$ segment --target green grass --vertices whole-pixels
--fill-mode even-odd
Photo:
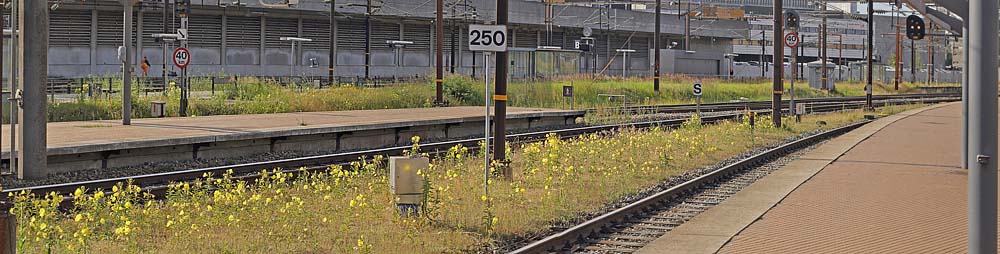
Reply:
[[[346,167],[332,166],[325,172],[304,174],[301,178],[275,172],[256,182],[247,183],[224,176],[210,176],[194,184],[174,184],[165,201],[154,201],[133,186],[120,185],[107,194],[100,192],[89,194],[82,190],[75,193],[75,207],[69,211],[57,211],[60,196],[36,197],[25,193],[14,195],[15,206],[11,211],[18,219],[18,253],[416,253],[494,252],[497,246],[512,238],[542,234],[581,215],[598,211],[601,207],[673,177],[755,149],[778,143],[787,138],[820,129],[828,129],[858,121],[865,114],[859,110],[843,113],[805,116],[803,121],[779,128],[771,127],[768,117],[760,117],[753,132],[746,122],[726,122],[710,125],[691,120],[679,129],[628,130],[615,134],[597,134],[566,140],[551,137],[541,142],[520,145],[511,151],[513,182],[491,180],[489,195],[483,195],[482,155],[460,147],[453,148],[419,172],[428,180],[426,209],[421,217],[401,217],[389,189],[386,165],[382,157],[361,160]],[[913,107],[889,107],[883,115]]]
[[[312,88],[284,87],[272,82],[253,78],[240,78],[240,84],[217,85],[214,94],[204,98],[210,89],[210,79],[193,79],[193,96],[189,103],[189,116],[253,114],[404,108],[432,107],[435,88],[433,82],[425,81],[378,88],[367,88],[352,86],[337,86],[320,89]],[[771,83],[766,81],[746,82],[733,82],[715,79],[698,80],[682,76],[669,76],[664,79],[659,93],[653,91],[651,79],[616,79],[610,78],[592,79],[583,75],[536,82],[512,82],[508,88],[509,105],[519,107],[560,108],[589,108],[612,107],[622,105],[621,100],[611,101],[599,94],[625,95],[629,105],[670,104],[694,103],[695,98],[691,93],[691,84],[697,81],[704,84],[703,103],[726,102],[743,98],[754,100],[769,100],[771,96]],[[122,119],[120,94],[91,98],[80,95],[68,102],[50,102],[48,112],[49,122]],[[445,95],[451,106],[481,106],[484,102],[484,83],[464,76],[449,76],[445,82]],[[173,89],[147,95],[138,84],[133,95],[133,118],[151,118],[150,105],[153,101],[165,101],[167,116],[179,116],[179,90]],[[827,92],[800,85],[796,87],[796,97],[860,96],[864,94],[863,83],[841,83],[837,91]],[[907,83],[898,92],[882,85],[876,87],[875,94],[884,94],[918,92],[913,88],[919,85]],[[571,100],[562,96],[562,86],[571,85],[575,87],[575,98]],[[120,80],[111,79],[112,85],[120,92]],[[9,109],[4,110],[4,123],[9,122]]]

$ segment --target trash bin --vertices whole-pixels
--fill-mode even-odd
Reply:
[[[165,102],[158,101],[155,101],[151,102],[151,113],[152,117],[160,118],[165,117]]]

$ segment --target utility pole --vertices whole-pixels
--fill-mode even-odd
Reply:
[[[436,19],[435,28],[436,26],[436,47],[435,51],[436,57],[436,77],[435,81],[436,87],[436,95],[434,104],[438,106],[444,106],[443,91],[443,83],[444,79],[443,75],[443,49],[444,31],[443,0],[437,0]]]
[[[843,38],[843,34],[838,34],[839,45],[838,46],[838,80],[843,80],[842,76],[843,72],[842,71],[841,66],[844,66],[843,49],[843,42],[844,44]]]
[[[997,253],[997,176],[998,100],[997,95],[998,65],[997,61],[998,49],[997,39],[998,29],[998,0],[969,0],[968,17],[969,32],[963,35],[968,36],[970,46],[964,50],[970,50],[968,69],[964,70],[969,72],[970,115],[969,122],[971,127],[968,141],[969,151],[968,188],[969,235],[968,244],[969,253],[977,254],[984,253]]]
[[[654,67],[653,88],[655,92],[660,92],[660,82],[661,74],[660,76],[661,56],[661,1],[663,0],[656,0],[655,7],[654,50]]]
[[[900,33],[899,24],[897,24],[896,17],[897,13],[895,8],[899,7],[894,5],[893,14],[893,20],[892,25],[895,29],[896,37],[895,43],[896,47],[894,52],[895,56],[895,60],[893,64],[895,70],[894,73],[894,90],[899,90],[899,86],[901,75],[901,60],[902,56],[901,45],[901,37]]]
[[[916,59],[915,40],[911,40],[911,46],[910,44],[911,54],[911,82],[916,82]]]
[[[336,0],[330,0],[330,12],[329,27],[330,31],[329,36],[328,76],[329,81],[331,85],[335,85],[334,77],[335,73],[336,53],[335,45],[336,37]]]
[[[366,83],[370,80],[371,53],[371,38],[372,28],[371,19],[372,11],[371,0],[367,0],[365,16],[365,31],[366,29],[365,38],[365,66],[364,77]]]
[[[122,0],[121,2],[124,7],[124,23],[123,44],[125,48],[125,52],[123,62],[123,88],[122,92],[123,98],[122,112],[123,120],[123,125],[131,125],[132,100],[131,96],[132,70],[135,68],[132,65],[132,59],[134,48],[132,41],[132,21],[134,0]]]
[[[168,59],[167,52],[167,42],[163,40],[162,45],[162,63],[161,76],[164,88],[167,88],[167,63]],[[160,33],[166,34],[170,33],[167,20],[168,20],[168,14],[167,16],[168,8],[169,4],[167,0],[164,0],[162,10],[162,32]]]
[[[18,90],[14,94],[21,109],[18,116],[23,121],[17,128],[18,158],[18,177],[24,179],[41,179],[47,177],[47,100],[46,96],[47,68],[49,28],[49,9],[46,1],[25,0],[21,2],[19,11],[20,27],[12,28],[21,32],[19,38],[21,47],[16,48],[20,63]]]
[[[823,0],[822,5],[822,12],[821,39],[821,56],[822,60],[821,65],[822,70],[821,81],[821,89],[825,91],[829,91],[828,82],[828,69],[827,63],[828,59],[827,30],[828,23],[827,22],[827,4],[825,0]]]
[[[935,60],[934,51],[935,46],[934,43],[934,36],[929,36],[927,44],[928,62],[927,69],[927,78],[926,83],[929,84],[933,82],[934,76],[934,69],[935,71],[934,64]],[[928,26],[928,30],[932,31],[934,25],[929,19]]]
[[[494,160],[502,164],[501,171],[505,179],[509,181],[513,179],[512,169],[507,165],[505,145],[506,139],[506,129],[505,125],[506,119],[508,69],[510,62],[508,52],[497,52],[496,61],[496,70],[494,98],[495,109],[494,114],[494,135],[495,137],[493,147]],[[497,0],[497,25],[508,25],[508,0]],[[487,75],[490,73],[486,70]]]
[[[760,45],[761,45],[760,62],[761,77],[762,79],[765,75],[766,69],[765,57],[766,43],[765,37],[766,35],[764,30],[761,30],[761,36]]]
[[[12,6],[11,17],[11,36],[12,40],[11,51],[11,80],[10,87],[11,95],[9,99],[11,104],[10,117],[10,141],[11,146],[10,151],[10,172],[19,172],[19,163],[20,157],[16,156],[19,154],[18,141],[18,123],[19,109],[18,102],[14,95],[18,88],[20,78],[19,66],[21,66],[19,53],[20,29],[20,13],[19,0],[14,0]]]
[[[874,38],[873,40],[874,32],[874,0],[868,0],[868,38],[867,42],[868,46],[866,54],[867,54],[867,72],[866,95],[866,105],[868,109],[874,109],[872,100],[873,86],[873,60]]]
[[[772,119],[775,127],[781,127],[782,109],[781,110],[782,104],[781,104],[783,89],[783,43],[779,43],[782,41],[783,29],[782,27],[783,23],[783,6],[782,0],[773,0],[773,53],[772,62],[774,63],[773,76],[773,88],[772,111]]]
[[[685,19],[685,25],[684,23],[685,28],[684,41],[684,50],[691,50],[690,47],[690,25],[691,19],[690,15],[691,13],[691,9],[690,2],[689,2],[685,5],[687,6],[687,10],[684,15]]]

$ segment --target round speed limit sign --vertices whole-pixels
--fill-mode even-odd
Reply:
[[[799,39],[798,34],[794,32],[789,32],[791,33],[786,34],[784,38],[786,46],[791,47],[793,48],[798,46],[799,44]]]
[[[173,58],[174,64],[178,67],[183,69],[187,67],[189,65],[191,58],[190,52],[186,48],[180,47],[175,50],[173,54]]]

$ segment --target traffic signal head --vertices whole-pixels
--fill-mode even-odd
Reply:
[[[187,16],[190,12],[191,4],[191,0],[176,0],[176,9],[178,13],[178,16],[183,16],[181,17]]]
[[[909,15],[906,20],[906,34],[908,39],[915,40],[921,40],[926,34],[926,30],[924,20],[918,16],[914,15]]]
[[[799,20],[800,20],[799,16],[796,12],[792,11],[789,11],[785,13],[785,26],[789,29],[798,29],[799,27]]]

